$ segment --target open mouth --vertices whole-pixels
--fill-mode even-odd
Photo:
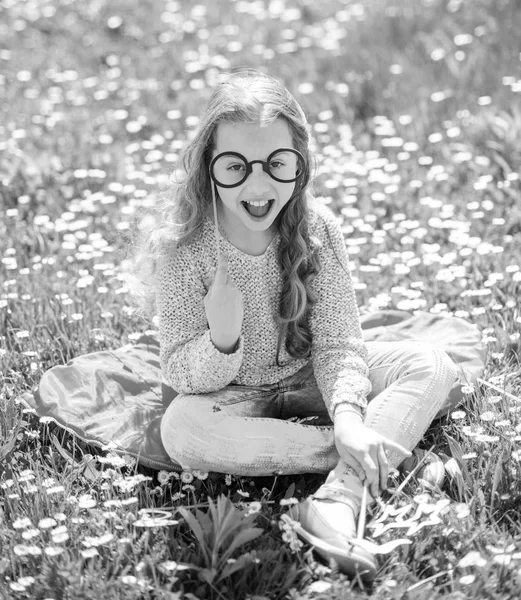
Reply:
[[[253,217],[259,219],[264,218],[270,211],[274,203],[274,199],[270,199],[268,202],[260,206],[256,205],[250,203],[245,201],[241,202],[248,214]]]

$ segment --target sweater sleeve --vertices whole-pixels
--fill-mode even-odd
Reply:
[[[322,247],[319,251],[321,268],[313,283],[318,299],[311,312],[310,323],[312,338],[312,359],[316,381],[333,423],[337,413],[348,411],[361,411],[364,416],[367,405],[367,396],[371,390],[371,385],[368,377],[367,350],[363,341],[355,293],[349,269],[349,261],[342,232],[334,214],[328,210],[323,218],[319,218],[319,237],[322,241]]]
[[[162,371],[167,381],[177,392],[189,394],[206,393],[224,388],[236,377],[243,359],[243,343],[242,334],[234,352],[230,354],[221,353],[212,343],[204,305],[204,298],[207,292],[204,285],[193,254],[188,246],[179,246],[159,266],[157,275],[156,306],[159,319],[160,363]]]

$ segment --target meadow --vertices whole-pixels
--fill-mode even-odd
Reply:
[[[185,0],[0,0],[0,599],[148,599],[295,600],[361,598],[429,600],[479,598],[510,600],[521,597],[521,36],[520,0],[321,0],[217,0],[199,4]],[[381,556],[379,574],[372,588],[364,588],[314,559],[283,518],[289,504],[316,489],[321,479],[312,475],[250,479],[213,473],[153,471],[111,450],[90,446],[27,409],[18,398],[33,391],[45,370],[88,352],[130,345],[156,324],[136,314],[123,273],[134,219],[167,189],[181,151],[214,85],[226,69],[253,66],[282,80],[300,101],[309,118],[317,158],[313,192],[341,217],[362,315],[388,308],[449,314],[476,324],[488,349],[485,371],[457,409],[432,425],[421,445],[445,458],[449,475],[442,489],[426,489],[415,477],[395,479],[372,523],[421,509],[408,530],[390,528],[375,541],[382,543],[406,537],[413,542]]]

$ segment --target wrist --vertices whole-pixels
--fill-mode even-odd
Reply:
[[[364,417],[363,416],[363,411],[362,407],[352,404],[344,403],[337,406],[334,415],[334,423],[363,424]]]

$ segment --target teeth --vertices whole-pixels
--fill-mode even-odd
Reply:
[[[264,206],[270,201],[266,200],[261,200],[263,201],[245,201],[248,203],[254,206],[259,206],[257,207]]]

